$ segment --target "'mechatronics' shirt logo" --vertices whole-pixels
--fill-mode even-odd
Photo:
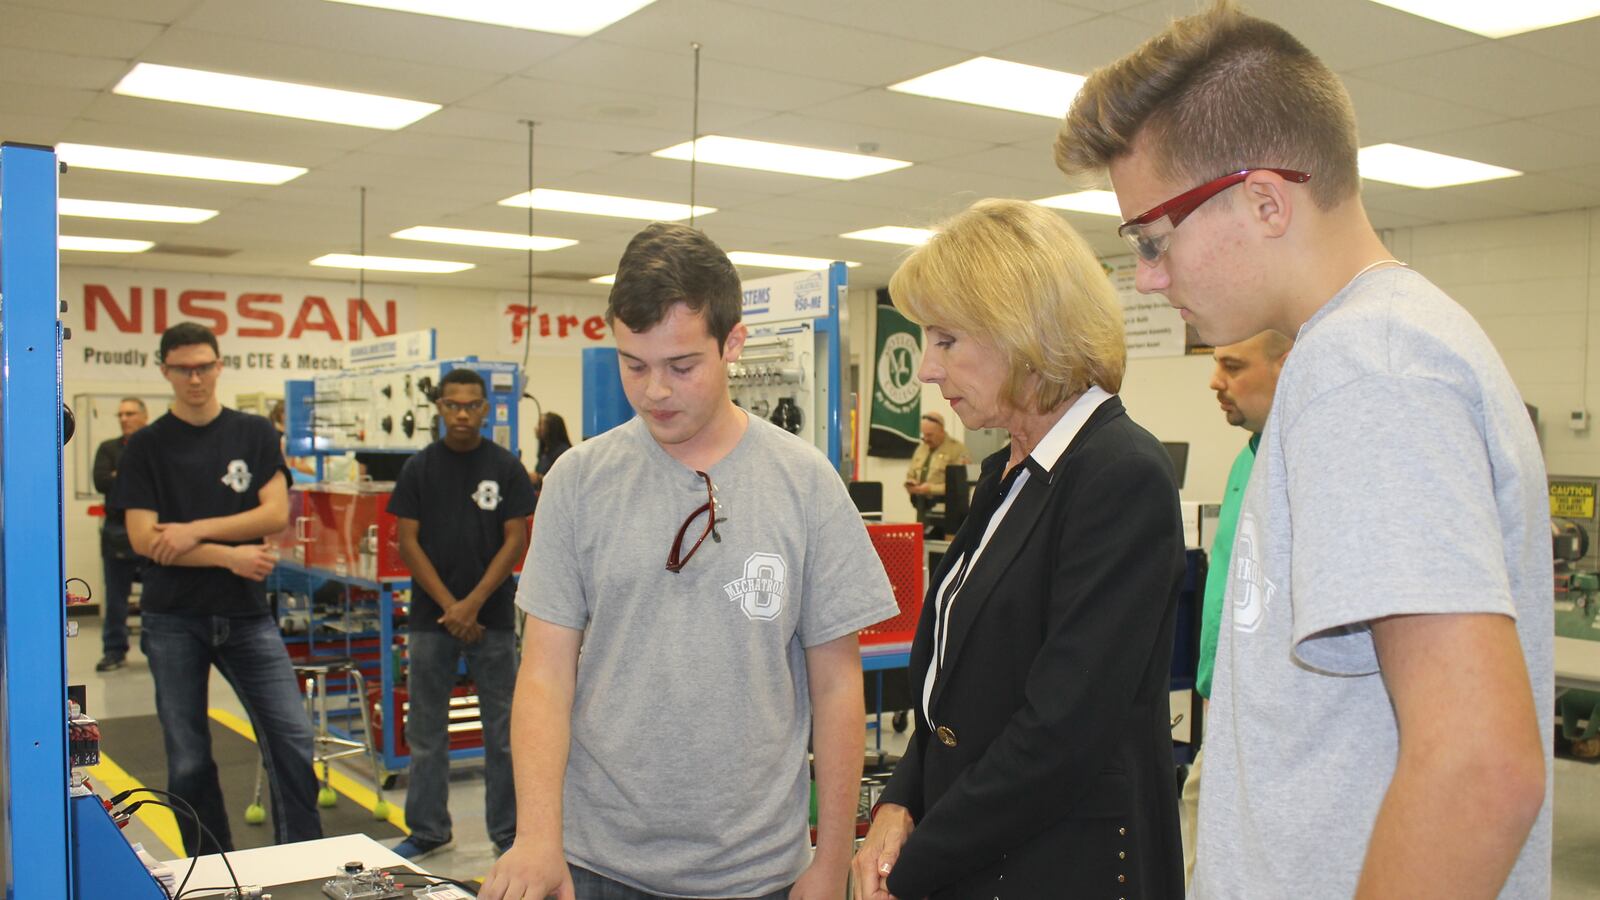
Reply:
[[[770,621],[778,617],[782,610],[786,589],[786,565],[782,557],[771,553],[756,552],[745,561],[743,577],[726,584],[724,589],[730,601],[738,602],[745,615],[752,620]]]
[[[241,459],[236,459],[229,462],[226,473],[220,478],[221,482],[229,487],[237,493],[244,493],[248,488],[251,482],[251,474],[245,461]]]

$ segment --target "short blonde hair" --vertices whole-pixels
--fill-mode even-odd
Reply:
[[[1057,166],[1071,177],[1099,170],[1132,151],[1136,138],[1144,132],[1157,173],[1169,179],[1197,184],[1247,168],[1278,167],[1310,172],[1308,188],[1317,207],[1328,210],[1359,193],[1358,136],[1353,105],[1340,79],[1302,43],[1279,25],[1244,14],[1232,0],[1215,0],[1208,10],[1176,21],[1128,55],[1092,73],[1075,98],[1054,144]]]
[[[985,199],[940,225],[934,237],[911,253],[891,279],[889,289],[894,306],[912,321],[970,335],[996,346],[1007,357],[1009,373],[1000,398],[1018,411],[1048,412],[1095,384],[1113,394],[1119,391],[1125,369],[1126,353],[1121,306],[1106,272],[1086,242],[1056,213],[1031,203],[1015,200]],[[1029,397],[1028,382],[1036,374],[1039,384]]]

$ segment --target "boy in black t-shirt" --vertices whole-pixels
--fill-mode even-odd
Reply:
[[[262,538],[286,528],[288,521],[287,477],[276,431],[266,419],[222,407],[216,392],[222,363],[215,334],[196,323],[180,323],[163,333],[157,359],[175,394],[171,411],[129,438],[110,503],[124,510],[133,550],[150,560],[143,573],[141,649],[149,661],[168,762],[168,789],[189,803],[220,847],[203,838],[195,822],[183,814],[177,817],[186,852],[193,855],[233,849],[226,808],[212,754],[207,712],[209,672],[214,664],[234,688],[254,727],[268,772],[275,841],[282,844],[322,837],[311,758],[313,735],[281,636],[271,616],[262,583],[276,562]]]
[[[485,753],[486,825],[497,850],[503,852],[515,838],[516,812],[510,753],[510,709],[517,667],[511,573],[527,547],[526,519],[534,505],[533,485],[517,457],[480,435],[488,408],[484,380],[471,369],[453,369],[441,379],[438,405],[445,436],[405,462],[387,510],[398,517],[399,549],[413,579],[408,638],[410,710],[405,733],[412,754],[405,815],[412,834],[395,849],[401,856],[417,860],[447,846],[453,838],[448,803],[449,702],[460,658],[464,655],[477,690]]]

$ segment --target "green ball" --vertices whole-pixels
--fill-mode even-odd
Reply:
[[[390,805],[385,801],[380,801],[373,807],[372,814],[375,820],[386,820],[391,812]]]
[[[248,806],[245,812],[245,821],[251,825],[259,825],[265,822],[266,812],[263,806],[258,803],[253,803]]]
[[[319,790],[318,797],[318,805],[323,808],[331,808],[335,806],[337,802],[337,794],[330,788],[325,787]]]

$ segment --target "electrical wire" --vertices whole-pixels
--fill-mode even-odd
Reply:
[[[142,805],[157,805],[185,814],[194,822],[203,837],[209,837],[233,882],[233,889],[242,893],[237,877],[217,837],[202,821],[192,806],[185,798],[168,791],[145,787],[140,787],[127,790],[112,796],[109,800],[114,806],[121,803],[134,793],[147,793],[175,800],[183,805],[183,810],[169,803],[151,800],[140,801],[114,814],[128,817]],[[183,896],[185,886],[192,875],[200,854],[196,854],[191,861],[184,878],[173,895],[173,900],[178,900]],[[212,890],[226,890],[226,888],[215,888]]]
[[[689,204],[690,208],[689,224],[691,228],[695,226],[696,216],[695,204],[696,198],[699,127],[700,93],[701,43],[691,42],[693,54],[693,89],[691,151],[690,168]]]

